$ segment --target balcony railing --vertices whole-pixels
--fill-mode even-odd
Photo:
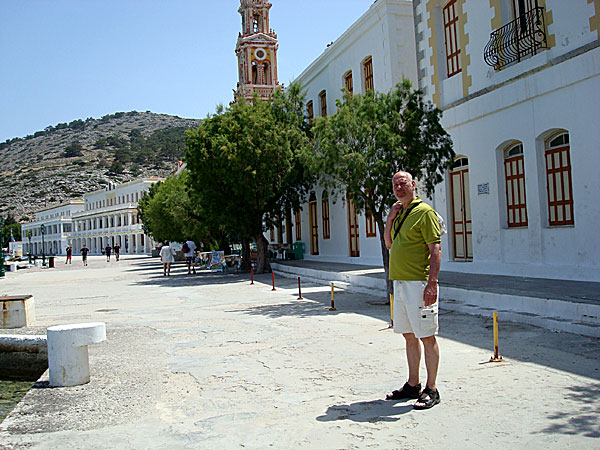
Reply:
[[[541,7],[535,7],[513,21],[492,32],[490,36],[490,40],[487,44],[484,50],[484,59],[487,64],[499,70],[514,62],[518,62],[525,58],[536,54],[542,49],[547,48],[546,30],[544,20],[544,9]]]

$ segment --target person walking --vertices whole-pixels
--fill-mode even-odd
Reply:
[[[72,262],[72,248],[69,244],[66,249],[66,259],[65,264],[69,263],[70,265]]]
[[[165,241],[161,248],[160,253],[161,260],[163,264],[163,268],[164,276],[170,276],[171,264],[175,261],[174,257],[176,253],[174,249],[170,246],[168,241]]]
[[[87,260],[88,255],[89,251],[85,244],[84,244],[80,251],[82,258],[83,265],[86,266],[88,265]]]
[[[111,249],[110,245],[108,243],[107,246],[105,248],[105,254],[107,259],[105,260],[108,262],[110,261]]]
[[[120,247],[118,243],[113,246],[113,250],[115,257],[116,261],[119,261],[120,257]]]
[[[386,247],[390,250],[389,279],[393,281],[394,293],[394,332],[402,334],[406,342],[406,354],[408,366],[408,379],[404,385],[386,396],[386,400],[396,400],[417,399],[414,409],[429,409],[440,402],[440,395],[436,385],[439,362],[439,347],[435,336],[438,331],[438,278],[441,262],[441,230],[438,216],[434,209],[422,201],[416,194],[416,184],[409,172],[400,171],[393,176],[393,190],[398,201],[391,207],[384,233]],[[425,388],[421,390],[419,371],[421,355],[421,342],[423,345],[427,377]]]
[[[194,262],[195,252],[197,247],[193,240],[189,236],[182,246],[182,251],[186,259],[188,270],[189,275],[193,269],[194,275],[196,272]]]

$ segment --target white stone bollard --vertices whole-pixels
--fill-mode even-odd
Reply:
[[[90,382],[88,350],[88,345],[101,342],[106,339],[106,327],[104,322],[96,322],[94,323],[86,323],[55,326],[47,328],[48,359],[50,386],[72,386],[84,384]]]
[[[18,268],[17,267],[17,263],[9,263],[9,272],[17,272]]]

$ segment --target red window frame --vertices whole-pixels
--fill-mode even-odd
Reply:
[[[300,210],[296,210],[295,213],[294,218],[295,216],[295,221],[296,241],[300,241],[302,240],[301,221]]]
[[[323,234],[323,239],[330,239],[330,222],[329,205],[329,201],[328,196],[323,196],[322,201],[322,212]]]
[[[446,55],[447,71],[447,78],[451,77],[461,72],[460,59],[460,47],[458,41],[458,25],[457,0],[450,0],[443,9],[443,17]]]
[[[506,150],[504,162],[505,176],[507,211],[507,223],[508,227],[523,227],[528,226],[527,209],[525,185],[524,160],[522,144],[517,144]]]
[[[374,89],[373,70],[372,57],[368,57],[363,64],[364,83],[365,89],[365,93],[369,91]]]
[[[370,211],[366,211],[365,219],[366,221],[366,237],[376,237],[376,222],[374,218],[374,217]]]
[[[320,102],[321,114],[322,118],[327,116],[327,101],[326,92],[324,89],[319,95]]]
[[[344,76],[344,86],[351,95],[353,94],[353,78],[352,71],[348,71]]]
[[[572,187],[572,173],[570,157],[570,150],[569,137],[568,133],[562,133],[546,140],[545,147],[546,181],[548,205],[548,220],[549,226],[561,226],[574,225],[574,205]],[[556,143],[561,141],[562,136],[562,143]]]

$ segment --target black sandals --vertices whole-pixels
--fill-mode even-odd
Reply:
[[[386,400],[394,400],[415,399],[420,398],[421,390],[421,384],[414,386],[410,386],[407,381],[402,388],[398,390],[394,390],[391,394],[386,395]]]
[[[428,409],[440,403],[440,397],[439,392],[436,388],[435,392],[428,387],[426,387],[419,396],[417,401],[414,406],[414,409],[421,410]]]

